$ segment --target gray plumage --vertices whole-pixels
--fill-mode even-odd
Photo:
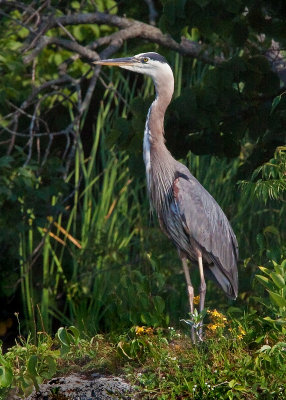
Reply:
[[[160,227],[175,245],[181,259],[187,283],[191,316],[194,311],[193,304],[194,292],[187,264],[187,259],[199,267],[201,283],[200,288],[200,312],[203,310],[206,290],[204,273],[211,277],[223,290],[231,298],[236,298],[238,291],[238,275],[237,271],[238,247],[235,235],[223,211],[214,199],[197,180],[184,165],[174,159],[165,145],[164,134],[164,117],[166,109],[170,102],[174,91],[174,80],[172,71],[165,58],[154,52],[139,54],[133,57],[97,61],[96,64],[107,65],[116,65],[122,68],[148,75],[152,77],[156,90],[156,97],[149,109],[144,132],[143,151],[146,170],[147,184],[150,201],[158,216]],[[198,338],[202,341],[202,323],[198,333]],[[195,331],[192,327],[192,338],[195,342]]]
[[[149,193],[151,202],[156,211],[162,229],[172,241],[178,249],[186,254],[189,260],[197,265],[197,257],[194,251],[194,244],[202,251],[204,266],[207,270],[207,275],[219,285],[230,298],[236,298],[238,293],[238,276],[237,272],[238,246],[235,235],[224,213],[215,200],[189,171],[187,167],[174,159],[166,148],[162,148],[161,143],[159,153],[156,147],[151,152],[151,172]]]

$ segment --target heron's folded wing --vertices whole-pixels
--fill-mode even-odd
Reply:
[[[237,293],[238,283],[237,271],[238,249],[237,241],[234,233],[224,213],[215,200],[194,177],[179,177],[175,179],[173,186],[175,205],[183,224],[185,230],[188,234],[209,256],[212,260],[226,276],[233,287],[234,293]]]

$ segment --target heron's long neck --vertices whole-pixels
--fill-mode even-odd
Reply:
[[[165,183],[168,181],[171,175],[170,169],[173,163],[171,161],[173,158],[165,146],[164,133],[164,118],[166,110],[171,100],[174,86],[173,75],[172,75],[155,82],[156,92],[156,97],[149,109],[145,125],[143,149],[148,189],[152,199],[152,203],[154,203],[154,193],[152,194],[154,186],[157,186],[157,180],[163,178]]]
[[[171,100],[173,93],[174,89],[174,85],[173,76],[167,77],[167,81],[164,81],[162,78],[155,83],[156,91],[156,97],[151,106],[149,110],[146,122],[146,127],[148,124],[148,129],[150,133],[150,139],[154,145],[159,142],[164,142],[164,118],[166,110]]]

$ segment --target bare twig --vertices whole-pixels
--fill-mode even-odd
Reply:
[[[57,23],[58,25],[66,34],[73,42],[76,42],[76,40],[72,34],[58,21]]]

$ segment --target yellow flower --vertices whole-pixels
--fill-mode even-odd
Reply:
[[[227,319],[224,315],[220,313],[215,309],[213,311],[209,310],[208,312],[210,315],[210,317],[211,321],[223,327],[224,326],[227,324]]]
[[[193,300],[194,305],[198,305],[200,301],[200,295],[196,296],[195,296]]]
[[[135,330],[136,335],[140,335],[144,334],[145,328],[144,326],[141,327],[137,326],[136,325]]]
[[[207,326],[207,330],[208,329],[211,331],[217,331],[215,330],[219,327],[218,326],[217,324],[208,324]]]
[[[239,331],[239,335],[237,336],[241,336],[241,338],[246,335],[246,333],[244,329],[240,326],[238,327]]]
[[[221,319],[225,317],[215,309],[212,311],[210,311],[211,316],[214,318]]]
[[[141,327],[137,326],[135,328],[135,334],[139,336],[145,334],[149,335],[153,335],[154,331],[152,327],[148,327],[142,326]]]

